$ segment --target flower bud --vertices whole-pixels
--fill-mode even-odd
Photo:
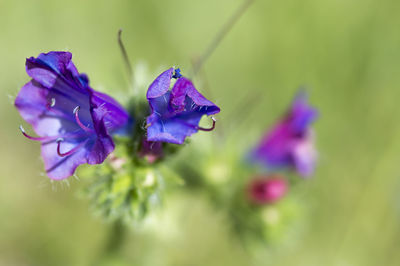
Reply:
[[[144,137],[142,141],[141,147],[138,154],[140,158],[145,158],[147,162],[151,164],[154,163],[160,159],[164,156],[162,144],[162,142],[159,142],[147,141]]]
[[[250,182],[248,186],[248,197],[250,201],[256,204],[261,204],[259,205],[273,203],[279,200],[286,195],[288,187],[288,183],[281,175],[273,174],[274,175],[261,176],[257,177]]]

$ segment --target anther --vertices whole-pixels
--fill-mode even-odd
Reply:
[[[215,117],[211,117],[211,118],[213,122],[212,127],[210,128],[197,127],[198,130],[205,131],[211,131],[215,129],[216,121]]]
[[[179,72],[181,72],[180,68],[176,68],[173,75],[172,74],[172,78],[178,79],[178,78],[182,77],[182,74]]]
[[[76,106],[73,111],[73,114],[75,114],[79,111],[80,107],[81,106]]]
[[[56,102],[56,99],[55,98],[51,98],[50,102],[48,102],[46,106],[47,108],[48,109],[49,109],[55,106]]]
[[[73,111],[74,116],[75,114],[75,119],[77,123],[81,128],[83,130],[87,132],[93,133],[94,131],[93,129],[89,128],[82,123],[79,118],[78,111],[80,110],[80,106],[76,106]]]

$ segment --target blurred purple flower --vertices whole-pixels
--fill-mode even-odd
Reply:
[[[43,158],[47,174],[52,179],[60,180],[71,176],[79,164],[101,164],[114,149],[114,144],[110,134],[127,125],[129,118],[128,113],[113,99],[108,95],[95,91],[89,87],[88,77],[84,74],[80,74],[71,60],[72,56],[70,52],[50,52],[46,54],[40,54],[37,58],[31,57],[26,60],[26,70],[32,80],[22,87],[15,101],[15,105],[22,117],[31,125],[39,137],[33,137],[28,135],[21,126],[21,131],[27,138],[41,142],[41,154]]]
[[[305,177],[313,174],[317,153],[314,147],[314,141],[313,132],[310,127],[311,123],[316,119],[318,115],[317,111],[308,104],[305,93],[300,93],[294,100],[288,113],[263,137],[257,147],[253,150],[251,155],[252,159],[272,168],[290,167],[295,168],[300,175]]]
[[[258,177],[250,181],[248,188],[248,196],[250,201],[256,204],[266,204],[273,203],[279,200],[286,195],[288,188],[288,183],[284,178],[276,174],[272,174],[274,175],[264,176]]]
[[[150,86],[147,92],[147,96],[151,109],[151,113],[147,120],[147,141],[159,141],[179,144],[183,144],[185,138],[197,132],[198,130],[209,131],[213,130],[215,125],[215,120],[213,120],[213,126],[208,129],[202,128],[198,126],[200,120],[203,115],[212,115],[220,112],[220,108],[210,101],[197,91],[191,81],[186,78],[181,76],[179,69],[175,70],[171,67],[157,77]],[[178,79],[171,90],[169,90],[172,77]]]
[[[138,154],[140,158],[144,158],[148,161],[147,162],[151,164],[162,158],[164,155],[163,151],[162,142],[158,142],[148,141],[144,138],[142,141],[140,149]]]

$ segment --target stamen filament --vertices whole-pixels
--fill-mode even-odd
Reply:
[[[74,116],[75,114],[75,119],[77,123],[81,128],[83,130],[86,132],[93,133],[94,131],[93,129],[89,128],[82,123],[79,118],[78,111],[80,110],[80,106],[78,106],[73,110]]]
[[[34,141],[48,141],[55,140],[60,136],[55,136],[39,137],[34,137],[27,134],[21,124],[19,127],[21,131],[22,134],[27,138]]]
[[[65,140],[62,138],[58,138],[57,141],[57,154],[61,157],[65,157],[74,154],[76,152],[85,145],[87,141],[85,141],[81,143],[80,144],[69,151],[64,153],[61,152],[61,145],[59,144]]]
[[[211,131],[215,129],[216,121],[217,120],[213,117],[210,118],[214,121],[213,122],[212,127],[210,128],[197,127],[198,130],[205,131]]]

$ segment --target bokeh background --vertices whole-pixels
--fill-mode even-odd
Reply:
[[[399,1],[344,0],[286,0],[282,1],[256,0],[220,44],[204,66],[208,87],[204,93],[219,104],[223,110],[218,118],[226,134],[236,136],[238,145],[253,143],[287,106],[299,86],[307,86],[312,103],[319,108],[321,115],[315,126],[320,157],[318,168],[313,178],[302,183],[302,201],[306,203],[309,212],[301,236],[274,247],[259,248],[255,255],[250,253],[228,231],[225,217],[207,203],[201,193],[187,193],[182,189],[168,195],[163,210],[157,214],[151,231],[140,225],[128,235],[118,260],[97,263],[107,265],[335,265],[400,265],[400,259],[400,124],[399,91],[400,33]],[[88,73],[93,87],[121,98],[127,93],[128,81],[116,39],[118,28],[124,28],[123,38],[132,63],[146,65],[151,78],[164,66],[179,65],[185,74],[191,67],[191,60],[202,53],[221,26],[241,4],[241,0],[165,1],[103,1],[0,0],[0,135],[1,139],[0,162],[0,265],[92,265],[101,252],[110,231],[109,225],[91,214],[87,200],[78,196],[83,183],[72,179],[69,186],[65,183],[53,184],[42,174],[43,167],[39,157],[39,144],[23,139],[17,127],[23,122],[12,104],[18,89],[29,80],[24,68],[25,58],[52,50],[67,50],[73,52],[73,59],[80,71]],[[241,104],[245,99],[253,99],[251,104]]]

